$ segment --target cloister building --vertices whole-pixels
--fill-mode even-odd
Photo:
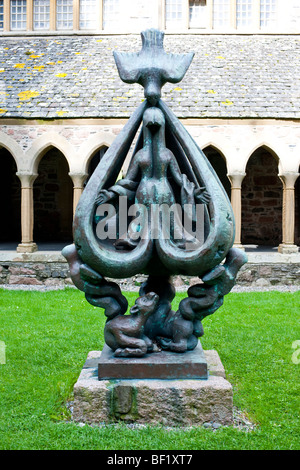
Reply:
[[[162,98],[182,122],[213,165],[231,200],[236,220],[235,245],[247,248],[268,247],[283,256],[299,257],[300,233],[300,27],[300,2],[293,0],[131,0],[0,0],[0,190],[2,205],[0,240],[0,260],[2,264],[7,250],[28,254],[45,250],[51,245],[63,246],[72,241],[72,219],[76,205],[88,179],[105,151],[112,143],[134,110],[144,98],[142,86],[125,84],[120,80],[113,58],[113,50],[137,52],[141,47],[140,31],[153,27],[165,31],[165,51],[181,53],[195,51],[194,59],[185,77],[178,85],[166,84],[163,89]]]

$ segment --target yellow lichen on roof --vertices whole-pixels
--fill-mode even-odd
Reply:
[[[19,100],[22,101],[26,101],[30,99],[39,95],[40,93],[36,91],[28,90],[18,93]]]
[[[36,70],[42,71],[43,70],[45,66],[43,65],[39,65],[41,66],[34,66],[33,69]]]
[[[228,99],[224,100],[226,101],[222,101],[222,104],[229,106],[233,105],[233,102]]]

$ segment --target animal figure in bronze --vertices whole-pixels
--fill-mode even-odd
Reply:
[[[130,315],[121,315],[117,316],[112,319],[107,321],[104,330],[104,336],[106,344],[113,350],[116,357],[138,357],[143,356],[148,352],[153,352],[154,345],[150,338],[145,335],[144,330],[145,324],[156,308],[159,298],[155,293],[152,292],[138,298],[135,304],[130,310]]]

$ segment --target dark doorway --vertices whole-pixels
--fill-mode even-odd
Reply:
[[[103,156],[108,149],[109,148],[105,146],[96,151],[96,152],[90,160],[88,166],[88,175],[84,185],[85,187],[89,180],[96,168]]]
[[[4,148],[0,148],[0,159],[1,165],[0,182],[1,218],[0,243],[10,243],[17,245],[21,240],[21,184],[19,179],[16,174],[17,168],[15,161],[9,151]],[[0,247],[5,250],[5,245]]]
[[[214,169],[226,192],[230,200],[231,194],[231,185],[229,180],[227,176],[227,168],[225,159],[221,153],[212,146],[208,146],[203,151],[205,155]]]
[[[281,243],[282,239],[282,183],[278,176],[278,160],[267,148],[261,147],[253,153],[248,162],[246,169],[246,175],[242,184],[242,237],[241,235],[242,244],[246,245],[250,244],[275,247]]]
[[[63,154],[55,148],[51,148],[43,157],[39,165],[38,171],[39,175],[34,184],[34,241],[38,242],[65,242],[72,241],[73,198],[73,186],[72,181],[69,175],[69,166]]]

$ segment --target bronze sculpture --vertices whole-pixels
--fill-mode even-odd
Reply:
[[[145,100],[134,113],[103,157],[88,183],[77,206],[74,222],[74,243],[62,251],[69,263],[74,285],[84,292],[89,303],[104,309],[107,320],[104,332],[106,343],[113,350],[116,357],[139,357],[161,350],[183,353],[197,347],[199,337],[203,334],[202,320],[222,306],[223,298],[232,288],[238,271],[247,260],[245,252],[232,247],[234,238],[234,218],[230,202],[210,163],[178,119],[161,99],[161,88],[167,82],[177,83],[183,78],[193,58],[193,54],[166,54],[163,48],[163,32],[151,29],[142,33],[143,48],[138,54],[114,53],[115,59],[121,79],[128,83],[140,83],[144,88]],[[118,285],[104,277],[116,279],[130,277],[139,273],[146,274],[149,279],[141,286],[140,295],[129,315],[125,315],[129,306]],[[171,304],[176,292],[170,278],[177,274],[199,276],[203,282],[189,288],[187,297],[180,302],[178,310],[174,313]],[[126,176],[120,180],[116,180],[141,123],[142,127]]]

